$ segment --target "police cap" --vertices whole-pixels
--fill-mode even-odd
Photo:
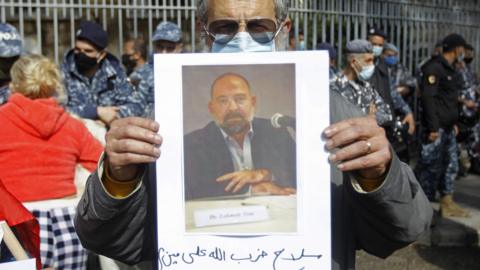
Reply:
[[[0,23],[0,57],[4,58],[8,58],[18,56],[22,53],[22,43],[21,38],[16,28],[10,24],[4,23]]]
[[[78,30],[76,34],[76,38],[79,39],[85,40],[91,43],[100,50],[102,50],[106,48],[108,44],[108,36],[105,30],[98,24],[94,22],[88,21],[82,21]]]
[[[156,29],[153,36],[152,41],[156,41],[163,40],[177,43],[181,41],[182,37],[182,33],[179,27],[175,24],[171,22],[166,21],[159,24]]]
[[[347,43],[346,46],[345,50],[347,54],[349,53],[351,54],[356,53],[354,54],[373,53],[373,47],[370,42],[369,42],[365,40],[356,39],[358,40],[354,40]]]
[[[467,44],[465,40],[461,35],[453,33],[445,37],[442,42],[443,46],[443,51],[446,52],[451,51],[458,47],[465,47]]]

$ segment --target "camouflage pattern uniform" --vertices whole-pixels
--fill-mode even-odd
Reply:
[[[134,89],[138,99],[144,106],[144,111],[143,116],[148,117],[153,115],[154,107],[154,84],[153,61],[153,55],[151,55],[148,62],[130,74],[129,81]],[[166,21],[158,24],[152,38],[152,42],[163,41],[167,41],[177,43],[181,42],[182,38],[182,33],[180,28],[174,23]]]
[[[353,104],[357,106],[366,114],[370,114],[370,112],[375,111],[376,118],[378,125],[382,126],[383,124],[391,122],[393,118],[392,112],[390,106],[386,104],[376,90],[367,82],[355,81],[350,81],[344,74],[340,73],[334,79],[330,80],[330,89],[339,93]],[[375,107],[371,108],[373,104]]]
[[[23,50],[22,44],[21,37],[15,27],[9,24],[5,23],[0,23],[0,61],[2,61],[2,58],[9,58],[19,56],[22,54]],[[10,95],[10,90],[8,85],[3,85],[5,86],[0,87],[0,105],[1,105],[7,102]]]
[[[399,110],[402,113],[406,115],[412,112],[411,108],[409,106],[397,90],[398,86],[404,86],[410,88],[415,88],[417,83],[415,78],[410,75],[408,71],[402,64],[399,63],[393,67],[388,67],[389,76],[391,80],[391,94],[393,102],[394,108],[395,110]]]
[[[479,107],[480,105],[477,99],[477,95],[476,91],[479,86],[474,73],[472,72],[471,68],[467,66],[467,67],[460,69],[459,71],[462,76],[464,84],[460,92],[460,97],[466,100],[470,100],[476,102]],[[467,108],[466,105],[463,104],[460,111],[460,117],[471,118],[476,118],[477,110]]]
[[[478,110],[467,108],[466,104],[462,104],[459,114],[461,118],[468,123],[473,122],[476,124],[470,128],[470,134],[467,139],[467,146],[469,155],[473,158],[478,160],[480,157],[480,123],[478,123]],[[469,65],[459,71],[462,75],[464,82],[464,86],[460,92],[460,97],[464,99],[469,100],[476,102],[478,108],[480,108],[480,100],[479,100],[476,92],[480,86],[476,78],[475,74]]]
[[[422,143],[421,150],[421,159],[415,170],[418,178],[423,189],[428,198],[432,201],[435,197],[436,191],[439,190],[441,196],[452,194],[454,189],[454,181],[459,171],[458,156],[458,150],[455,131],[451,130],[447,132],[442,129],[438,129],[439,138],[433,142],[427,143]]]
[[[158,24],[154,33],[152,39],[153,42],[163,40],[172,42],[176,43],[181,42],[182,38],[182,33],[180,28],[175,24],[171,22],[167,21]]]
[[[119,117],[140,116],[144,115],[144,109],[141,101],[128,82],[126,75],[119,62],[113,55],[109,54],[102,61],[99,68],[94,76],[90,79],[78,72],[75,63],[73,49],[65,55],[61,68],[64,78],[65,87],[68,100],[66,105],[67,110],[83,118],[92,119],[98,119],[97,110],[97,106],[118,106],[120,109],[118,113]]]
[[[144,104],[144,115],[145,117],[149,116],[154,108],[154,82],[153,65],[150,61],[140,67],[130,74],[129,79],[130,82],[142,104]]]
[[[4,104],[8,101],[9,95],[10,97],[11,92],[8,85],[5,86],[1,87],[0,88],[0,105]]]
[[[459,91],[462,81],[460,74],[447,62],[443,56],[439,56],[433,58],[423,66],[422,70],[423,74],[421,86],[422,96],[422,104],[424,113],[423,122],[425,129],[421,149],[420,158],[415,169],[416,175],[425,193],[430,200],[434,200],[438,189],[441,197],[452,194],[454,190],[454,182],[459,170],[458,157],[458,149],[454,127],[458,122],[458,101]],[[439,136],[434,142],[428,141],[429,132],[438,132]]]

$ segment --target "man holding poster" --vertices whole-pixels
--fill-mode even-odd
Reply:
[[[421,233],[428,229],[432,215],[432,209],[410,168],[399,160],[391,148],[383,130],[377,124],[374,118],[365,116],[337,93],[330,92],[331,124],[323,133],[326,143],[326,148],[332,153],[329,158],[331,163],[332,239],[332,269],[355,269],[355,249],[363,249],[372,254],[384,257],[416,240]],[[90,178],[84,195],[79,204],[75,224],[79,237],[86,248],[130,264],[156,259],[154,224],[155,211],[151,196],[155,196],[153,166],[145,166],[159,159],[162,139],[158,134],[159,124],[151,120],[139,118],[128,118],[114,121],[107,135],[106,153],[97,170]],[[282,44],[290,29],[290,22],[287,17],[287,0],[199,0],[198,5],[199,16],[206,32],[211,37],[212,52],[253,52],[282,50],[286,44]],[[169,222],[168,216],[164,222]]]

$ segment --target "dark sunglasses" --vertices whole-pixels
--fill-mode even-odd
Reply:
[[[176,48],[177,44],[173,42],[165,41],[161,41],[159,42],[155,42],[154,45],[155,51],[160,52],[164,51],[164,50],[169,53],[174,51]]]
[[[245,21],[246,26],[246,30],[250,35],[253,39],[259,43],[263,44],[271,42],[279,33],[284,23],[277,28],[275,21],[265,18],[257,18]],[[232,40],[238,32],[240,28],[240,21],[235,20],[231,19],[222,19],[211,22],[208,26],[204,26],[204,30],[210,37],[214,41],[221,44],[225,44]]]

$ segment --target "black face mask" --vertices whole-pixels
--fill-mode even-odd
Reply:
[[[133,71],[136,65],[136,61],[131,59],[131,55],[127,54],[123,54],[122,57],[122,64],[125,66],[127,75],[130,75]]]
[[[83,74],[84,73],[96,67],[97,63],[97,58],[92,58],[81,52],[80,53],[76,53],[74,56],[75,63],[78,71]]]
[[[471,64],[473,60],[473,58],[464,58],[464,62],[467,64]]]
[[[19,58],[19,56],[15,56],[15,57],[4,58],[0,58],[0,81],[10,81],[10,70],[13,65]]]

